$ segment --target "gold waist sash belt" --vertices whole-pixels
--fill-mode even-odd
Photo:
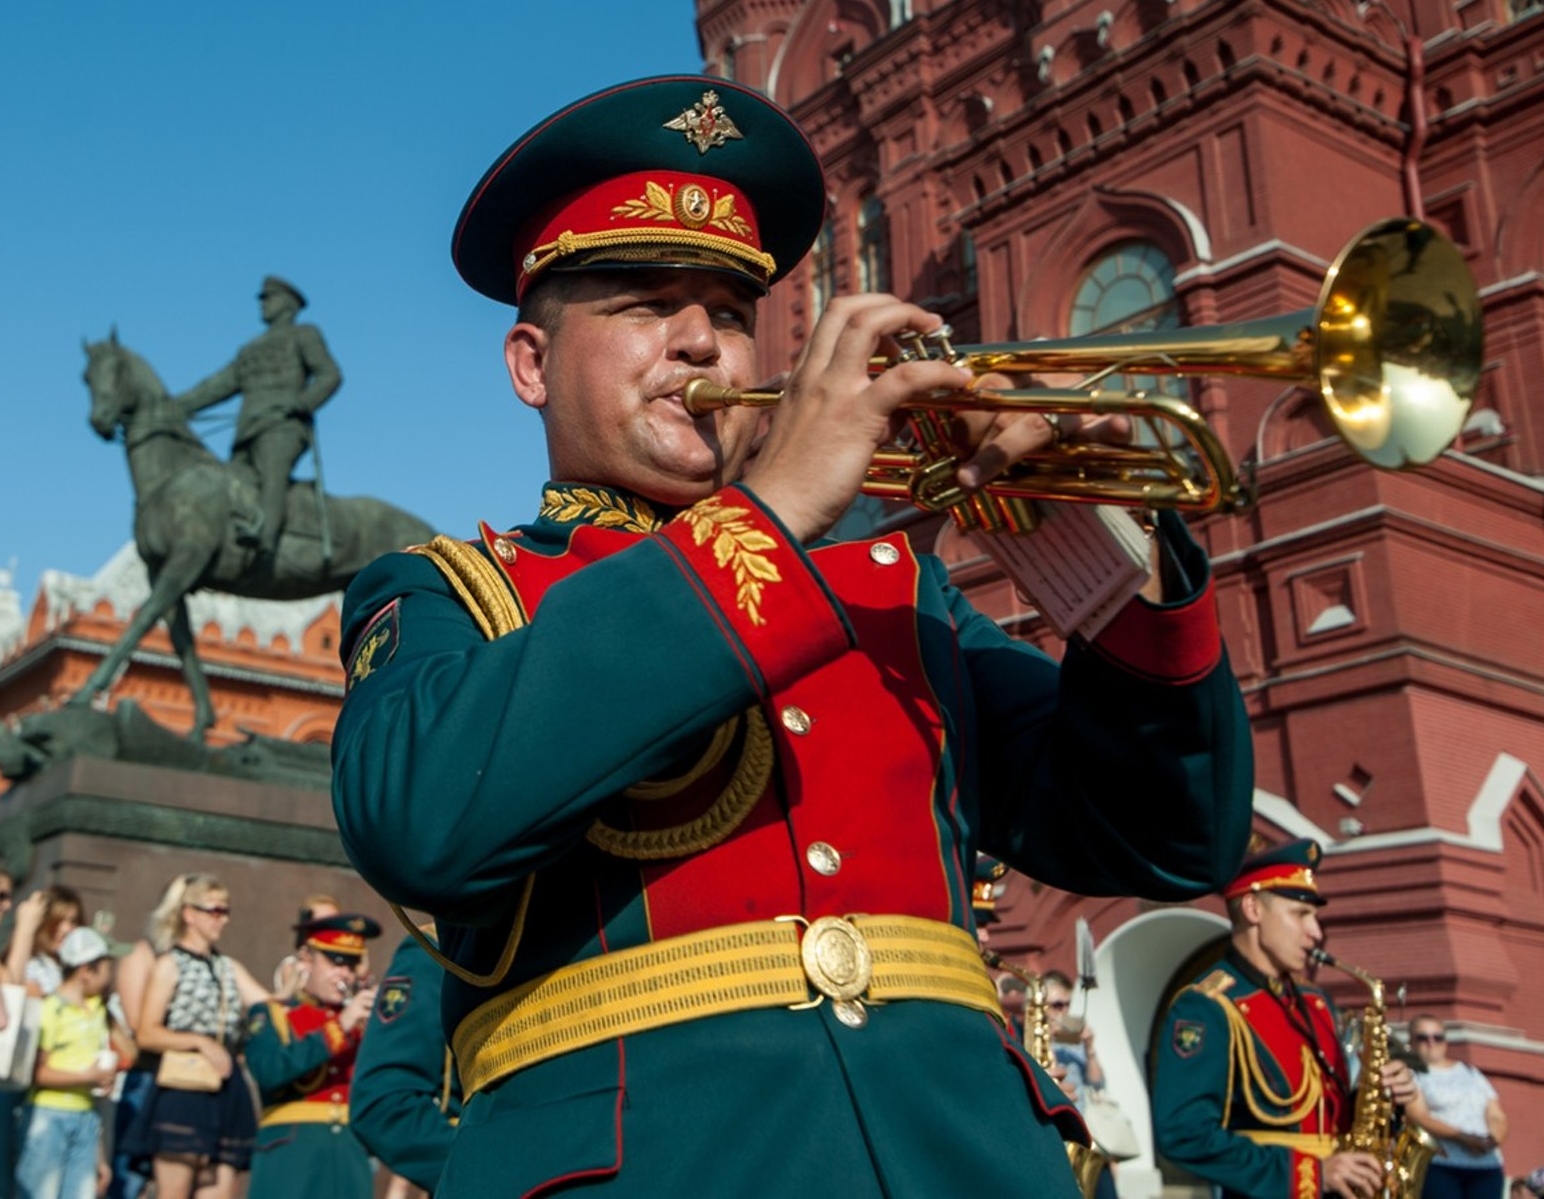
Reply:
[[[1241,1130],[1241,1134],[1256,1144],[1284,1146],[1310,1156],[1322,1159],[1330,1156],[1336,1149],[1336,1139],[1332,1134],[1298,1133],[1269,1130]]]
[[[266,1109],[263,1113],[260,1122],[260,1127],[306,1123],[320,1123],[344,1125],[349,1123],[347,1105],[328,1101],[292,1101]]]
[[[919,917],[858,915],[807,920],[795,917],[719,927],[610,953],[561,968],[480,1005],[461,1021],[451,1039],[466,1097],[517,1071],[553,1057],[627,1035],[710,1016],[753,1009],[814,1007],[830,997],[842,1022],[859,1027],[868,1020],[865,1005],[903,999],[935,1000],[976,1009],[1003,1019],[995,987],[983,963],[974,936],[952,925]]]

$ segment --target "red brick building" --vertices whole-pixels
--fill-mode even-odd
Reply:
[[[283,770],[266,782],[209,771],[81,755],[12,787],[0,778],[0,859],[25,891],[57,881],[78,890],[89,917],[122,939],[133,940],[172,876],[193,871],[213,871],[229,887],[235,915],[222,946],[263,978],[292,946],[290,926],[303,896],[323,892],[382,921],[387,934],[376,965],[383,966],[400,934],[385,904],[353,871],[338,839],[323,768],[308,758],[302,783]],[[344,689],[338,657],[339,595],[282,604],[200,592],[190,598],[190,616],[218,720],[206,736],[211,749],[240,745],[253,733],[290,742],[329,743]],[[0,721],[55,710],[80,689],[149,592],[143,567],[131,543],[88,579],[48,570],[27,607],[0,574]],[[155,627],[105,698],[112,708],[130,700],[162,727],[183,734],[193,726],[192,701],[163,625]]]
[[[1544,456],[1544,419],[1529,386],[1544,368],[1544,3],[1522,0],[697,0],[698,24],[707,69],[765,89],[804,123],[829,173],[830,221],[814,255],[775,291],[762,323],[763,368],[785,370],[830,294],[888,288],[946,315],[964,340],[993,342],[1254,319],[1311,306],[1327,266],[1351,235],[1383,215],[1423,215],[1457,242],[1481,288],[1487,339],[1482,391],[1458,448],[1418,474],[1375,473],[1331,437],[1313,392],[1259,380],[1181,382],[1234,455],[1256,469],[1260,501],[1249,515],[1195,522],[1213,558],[1225,634],[1255,723],[1257,830],[1271,841],[1307,833],[1324,840],[1332,951],[1409,990],[1395,1020],[1427,1010],[1456,1022],[1456,1050],[1495,1080],[1514,1119],[1506,1160],[1515,1172],[1544,1163],[1544,1128],[1523,1116],[1544,1093]],[[1219,905],[1168,908],[1036,892],[1020,878],[1005,893],[994,943],[1033,966],[1071,966],[1073,919],[1086,915],[1099,941],[1100,978],[1088,1009],[1121,1102],[1145,1129],[1144,1062],[1164,996],[1222,931]],[[1056,649],[1041,622],[969,543],[935,521],[912,521],[912,534],[953,561],[957,582],[1012,631]],[[1156,1195],[1162,1180],[1150,1156],[1121,1167],[1124,1196]],[[1326,978],[1343,1002],[1361,1003],[1358,983]]]
[[[257,601],[214,592],[198,592],[190,597],[190,618],[215,707],[217,721],[206,736],[212,746],[240,742],[247,732],[299,742],[329,742],[344,690],[337,641],[340,634],[340,595],[328,595],[297,602]],[[149,594],[145,571],[131,543],[126,545],[90,579],[47,570],[26,614],[21,613],[20,597],[0,589],[0,716],[14,718],[60,706],[77,692],[123,632],[125,624]],[[193,727],[193,704],[163,622],[147,633],[129,666],[111,690],[112,703],[130,698],[158,723],[181,734]]]

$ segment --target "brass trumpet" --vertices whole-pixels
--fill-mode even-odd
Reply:
[[[1356,454],[1377,468],[1404,469],[1429,463],[1457,438],[1478,387],[1482,362],[1482,315],[1476,286],[1457,248],[1434,228],[1411,218],[1393,218],[1371,225],[1341,249],[1326,275],[1314,308],[1232,325],[956,348],[948,328],[904,338],[899,356],[874,360],[875,371],[918,358],[945,359],[981,375],[1030,376],[1045,373],[1092,372],[1077,388],[973,389],[942,391],[911,401],[906,408],[908,439],[877,451],[862,489],[866,494],[907,500],[928,511],[948,510],[962,528],[1017,531],[1034,523],[1026,501],[1061,500],[1201,512],[1239,512],[1253,501],[1215,432],[1187,400],[1157,392],[1105,389],[1098,384],[1112,373],[1176,376],[1218,374],[1300,381],[1315,386],[1339,435]],[[1109,445],[1062,439],[1028,457],[977,493],[967,493],[954,481],[959,462],[949,427],[952,415],[969,410],[1036,412],[1056,428],[1059,417],[1118,414],[1151,428],[1153,444]],[[730,405],[772,406],[783,393],[725,388],[699,377],[686,385],[683,403],[694,416]]]

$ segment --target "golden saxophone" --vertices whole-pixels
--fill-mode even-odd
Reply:
[[[1397,1119],[1392,1099],[1384,1092],[1383,1075],[1390,1056],[1384,982],[1361,969],[1343,962],[1318,948],[1309,951],[1312,962],[1334,967],[1358,979],[1370,989],[1370,999],[1363,1011],[1359,1082],[1351,1128],[1337,1138],[1337,1150],[1367,1152],[1378,1158],[1383,1166],[1383,1185],[1376,1193],[1376,1199],[1419,1199],[1427,1168],[1438,1147],[1430,1133],[1410,1122]]]
[[[983,948],[982,957],[989,967],[1005,971],[1020,979],[1027,987],[1025,1011],[1026,1047],[1031,1057],[1048,1072],[1056,1067],[1048,1013],[1047,989],[1041,977],[1005,961],[999,954]],[[1066,1141],[1064,1145],[1069,1162],[1084,1199],[1094,1199],[1100,1176],[1109,1164],[1109,1157],[1095,1145],[1084,1145],[1075,1141]]]

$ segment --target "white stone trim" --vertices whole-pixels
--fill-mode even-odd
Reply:
[[[1459,833],[1430,826],[1363,835],[1338,840],[1284,798],[1257,787],[1254,793],[1254,811],[1293,837],[1310,837],[1319,842],[1328,855],[1344,855],[1428,844],[1443,844],[1498,854],[1503,850],[1503,815],[1527,778],[1537,779],[1526,762],[1509,753],[1500,752],[1468,808],[1468,833]]]
[[[331,607],[341,610],[341,591],[291,602],[253,599],[213,591],[197,591],[188,597],[190,620],[195,637],[212,623],[225,643],[234,643],[241,632],[250,630],[260,648],[270,648],[281,635],[287,639],[290,653],[299,653],[305,632]],[[40,585],[40,603],[44,606],[46,632],[55,632],[76,614],[89,613],[101,602],[109,603],[116,619],[127,622],[149,595],[148,577],[133,542],[126,542],[96,574],[87,578],[56,570],[45,570]]]
[[[1174,282],[1177,288],[1193,280],[1206,278],[1263,257],[1278,253],[1284,253],[1320,271],[1328,270],[1330,263],[1326,260],[1278,238],[1267,240],[1220,261],[1199,265],[1176,275]]]

